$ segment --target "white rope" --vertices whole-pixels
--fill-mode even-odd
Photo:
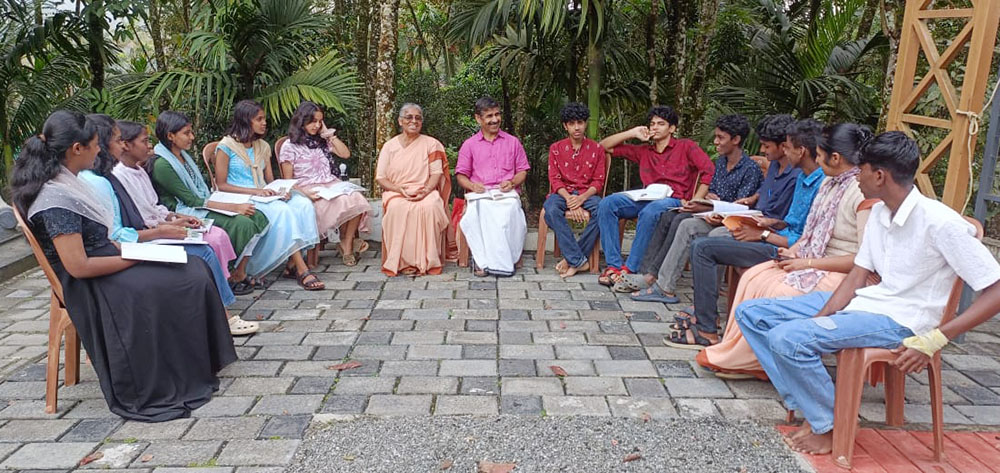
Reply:
[[[999,77],[993,91],[980,113],[958,109],[954,110],[956,114],[966,116],[969,121],[966,144],[968,156],[969,178],[967,196],[966,200],[960,212],[964,213],[972,199],[974,182],[973,167],[974,156],[973,153],[973,147],[976,138],[980,130],[980,126],[982,117],[986,112],[995,98],[1000,87],[1000,79]],[[1000,119],[1000,117],[992,117],[995,119]]]

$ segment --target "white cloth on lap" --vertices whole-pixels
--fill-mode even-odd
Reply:
[[[515,265],[522,253],[527,230],[525,216],[519,199],[502,199],[498,200],[480,199],[468,203],[465,213],[460,222],[461,227],[476,265],[492,274],[503,275],[514,275]]]

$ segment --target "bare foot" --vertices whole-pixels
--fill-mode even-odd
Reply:
[[[829,454],[832,450],[832,431],[822,434],[817,434],[810,432],[794,441],[791,448],[797,452],[818,455]]]
[[[657,279],[655,275],[650,274],[646,274],[645,276],[644,274],[644,282],[645,282],[647,286],[651,286],[655,283],[656,279]]]
[[[560,274],[564,273],[569,266],[568,261],[565,259],[561,259],[555,266],[555,270]]]
[[[808,421],[804,421],[802,425],[799,428],[785,434],[784,439],[786,443],[791,447],[794,447],[794,442],[803,437],[811,434],[811,427]]]
[[[582,266],[576,267],[568,266],[566,270],[560,274],[562,278],[568,278],[573,276],[579,272],[584,272],[589,270],[589,262],[585,262]]]

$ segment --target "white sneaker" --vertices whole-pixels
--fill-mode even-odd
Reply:
[[[229,317],[229,324],[231,335],[238,336],[249,335],[255,333],[259,330],[259,324],[256,322],[245,321],[238,316]]]

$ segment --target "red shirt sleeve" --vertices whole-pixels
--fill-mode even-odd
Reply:
[[[599,195],[602,192],[606,177],[606,168],[607,156],[605,150],[599,144],[594,151],[596,157],[595,164],[595,168],[593,172],[590,187],[594,187]]]
[[[550,193],[556,193],[560,189],[566,187],[566,183],[564,182],[556,160],[559,159],[554,153],[557,149],[557,145],[553,144],[549,149],[548,162],[548,176],[550,187]]]
[[[640,150],[645,146],[642,145],[622,144],[612,149],[612,156],[622,158],[635,163],[639,163]]]

